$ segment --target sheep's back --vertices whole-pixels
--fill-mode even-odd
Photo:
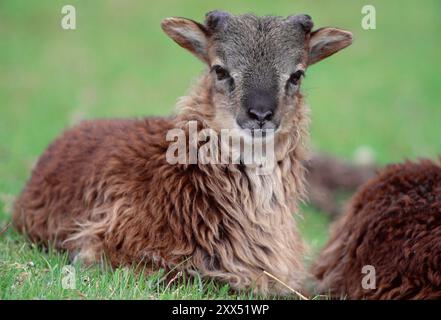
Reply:
[[[393,299],[441,298],[441,167],[436,163],[427,160],[417,163],[407,162],[403,164],[389,166],[376,177],[362,187],[352,200],[346,212],[332,229],[330,239],[313,267],[313,272],[316,277],[319,291],[331,294],[336,297],[345,296],[350,298]],[[362,268],[368,265],[375,267],[376,289],[363,289],[362,281],[366,274],[362,272]]]
[[[148,161],[155,161],[155,155],[164,151],[167,146],[165,139],[167,130],[171,128],[173,123],[171,118],[148,118],[144,119],[122,120],[109,119],[85,121],[66,131],[51,144],[40,157],[32,172],[31,176],[24,189],[15,204],[13,219],[16,228],[25,233],[34,241],[46,244],[52,241],[58,248],[73,231],[77,222],[86,219],[92,207],[103,201],[109,201],[113,199],[105,199],[106,186],[112,183],[118,183],[120,188],[124,189],[123,182],[134,178],[133,174],[140,168],[146,168]],[[148,177],[144,177],[146,182],[150,181]],[[147,191],[149,187],[146,183],[145,187]]]

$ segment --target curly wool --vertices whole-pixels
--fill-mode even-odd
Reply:
[[[417,163],[408,162],[389,166],[376,177],[362,187],[352,200],[346,212],[333,227],[330,239],[313,266],[312,271],[316,278],[318,291],[330,294],[334,297],[344,297],[355,299],[441,299],[441,165],[425,159]],[[363,289],[362,284],[362,267],[366,265],[374,266],[376,275],[376,289]]]

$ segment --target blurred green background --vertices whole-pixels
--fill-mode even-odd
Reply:
[[[209,10],[221,9],[236,13],[287,15],[306,12],[312,16],[316,27],[335,26],[354,32],[354,44],[340,53],[310,68],[302,86],[312,110],[311,140],[314,148],[350,159],[359,146],[368,146],[373,150],[378,161],[382,164],[420,157],[434,157],[441,152],[441,73],[439,60],[441,56],[440,20],[441,2],[437,0],[411,1],[344,1],[201,1],[82,0],[56,1],[0,0],[0,227],[9,221],[10,202],[23,186],[37,158],[48,144],[65,128],[84,118],[165,115],[173,111],[177,98],[187,92],[190,85],[205,68],[201,63],[170,40],[161,31],[160,20],[168,16],[182,16],[201,21]],[[304,218],[301,222],[302,230],[314,250],[326,241],[328,220],[323,214],[304,207]],[[20,256],[13,256],[19,238],[10,230],[0,237],[0,267],[6,275],[5,265]],[[60,25],[62,5],[74,4],[77,14],[77,30],[63,30]],[[376,30],[361,29],[362,5],[374,5],[377,13]],[[10,282],[0,283],[6,288]]]

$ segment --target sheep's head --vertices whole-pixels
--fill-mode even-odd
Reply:
[[[210,85],[212,90],[217,123],[222,123],[224,128],[261,129],[281,129],[292,124],[292,117],[299,101],[301,80],[305,73],[307,67],[333,54],[351,44],[352,36],[350,32],[334,28],[324,28],[312,31],[313,23],[309,15],[295,15],[284,18],[271,16],[259,17],[252,15],[233,16],[225,12],[214,11],[208,13],[203,24],[184,18],[167,18],[162,23],[163,30],[177,43],[188,50],[208,65],[210,74]]]

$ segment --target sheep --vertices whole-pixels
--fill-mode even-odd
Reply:
[[[313,23],[309,15],[295,15],[287,17],[259,17],[249,14],[235,16],[225,12],[214,11],[207,14],[204,23],[174,17],[163,20],[162,28],[167,35],[206,64],[207,68],[189,95],[181,98],[177,105],[178,114],[168,117],[120,120],[94,120],[84,122],[67,131],[52,143],[40,158],[28,182],[16,203],[13,218],[16,228],[35,242],[67,251],[77,261],[87,264],[105,262],[114,267],[140,265],[150,273],[162,268],[192,274],[229,284],[234,290],[251,290],[259,294],[287,295],[300,288],[306,272],[303,264],[304,246],[293,217],[298,211],[298,201],[304,197],[304,167],[302,162],[307,156],[306,140],[307,136],[308,110],[299,89],[306,67],[331,55],[351,44],[352,36],[350,32],[335,28],[324,28],[312,31]],[[210,129],[215,132],[237,129],[247,144],[261,130],[273,130],[275,164],[268,175],[257,172],[260,167],[238,163],[219,164],[185,163],[169,163],[166,156],[172,144],[190,154],[190,148],[186,143],[167,139],[168,132],[179,129],[190,141],[194,138],[189,127],[190,123],[197,123],[197,129]]]
[[[422,161],[390,165],[362,187],[351,201],[345,213],[333,227],[329,240],[312,267],[312,272],[315,277],[318,292],[327,293],[336,298],[344,297],[352,299],[441,299],[441,166],[439,162],[420,160]]]

